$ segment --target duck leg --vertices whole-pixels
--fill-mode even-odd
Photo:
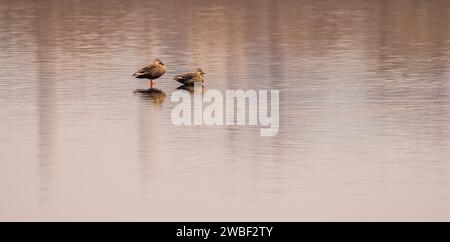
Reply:
[[[151,81],[150,79],[150,89],[154,88],[153,87],[153,83],[154,84],[152,79]]]

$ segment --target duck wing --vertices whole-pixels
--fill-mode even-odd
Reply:
[[[135,73],[134,72],[133,77],[137,77],[137,78],[145,76],[152,73],[152,70],[155,69],[156,66],[154,65],[147,65],[141,68]]]
[[[195,77],[196,77],[196,73],[188,73],[186,74],[178,75],[174,77],[174,81],[175,80],[183,84],[189,83],[194,81]]]

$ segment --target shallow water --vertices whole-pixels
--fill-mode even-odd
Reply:
[[[0,220],[294,220],[450,220],[450,1],[359,1],[355,0],[333,1],[270,1],[114,1],[0,0]],[[206,72],[205,90],[248,89],[280,89],[280,131],[275,137],[261,137],[257,126],[173,126],[169,115],[175,106],[169,99],[178,86],[172,76],[201,66]],[[155,57],[160,57],[168,67],[168,73],[156,81],[159,92],[154,95],[133,92],[147,87],[148,82],[131,78],[132,73]]]

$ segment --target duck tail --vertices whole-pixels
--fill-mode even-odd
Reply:
[[[175,76],[173,79],[182,84],[186,83],[185,82],[184,78],[182,77],[184,76],[178,75],[180,76]]]

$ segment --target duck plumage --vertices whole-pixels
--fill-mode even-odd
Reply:
[[[180,75],[175,76],[174,79],[175,80],[184,85],[190,85],[196,83],[194,82],[199,82],[203,83],[205,79],[204,78],[205,73],[200,69],[197,69],[196,72],[192,72]]]
[[[163,64],[159,58],[157,58],[150,64],[143,67],[133,74],[133,77],[140,78],[144,78],[152,80],[156,79],[160,77],[165,73],[167,69],[165,65]]]

